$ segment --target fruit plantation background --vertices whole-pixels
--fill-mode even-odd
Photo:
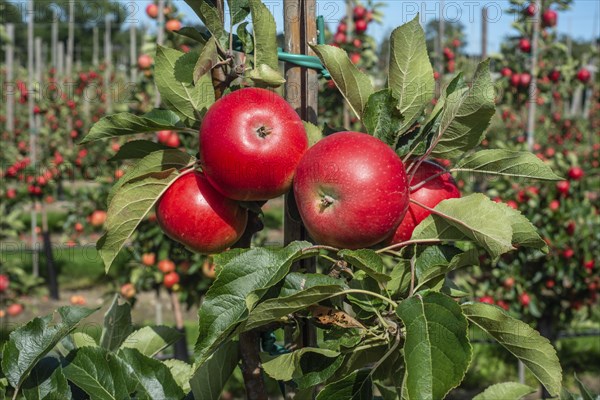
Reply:
[[[163,13],[158,13],[158,2],[34,2],[0,0],[0,36],[2,40],[0,130],[2,142],[0,156],[0,347],[9,340],[10,333],[35,317],[49,314],[63,304],[102,308],[77,327],[75,341],[102,341],[103,316],[117,294],[131,305],[133,327],[168,324],[181,333],[155,357],[193,362],[193,350],[198,334],[198,308],[217,274],[213,257],[190,252],[186,247],[164,235],[153,212],[144,219],[107,272],[96,247],[107,218],[107,198],[114,196],[111,188],[132,169],[123,155],[142,145],[132,140],[153,140],[155,150],[176,148],[195,156],[199,145],[197,129],[151,129],[146,133],[79,144],[94,125],[110,114],[125,112],[141,116],[161,104],[154,81],[159,52],[177,51],[198,56],[197,35],[210,33],[182,1],[165,1]],[[531,180],[522,177],[477,175],[442,157],[435,161],[452,172],[460,197],[479,192],[522,213],[535,225],[549,252],[524,247],[495,259],[482,251],[477,253],[478,262],[450,273],[464,299],[495,305],[537,329],[555,345],[563,371],[564,387],[579,393],[581,381],[592,393],[600,393],[600,310],[598,306],[600,255],[600,78],[598,68],[600,36],[583,38],[561,34],[562,14],[579,3],[571,0],[543,0],[539,32],[534,29],[535,8],[527,1],[501,2],[512,23],[508,34],[499,38],[493,23],[473,28],[474,22],[428,19],[423,25],[428,53],[434,70],[435,97],[426,110],[430,113],[459,70],[470,80],[482,59],[488,57],[497,108],[481,145],[484,149],[529,150],[561,179],[557,181]],[[339,12],[326,16],[325,43],[347,51],[351,64],[369,75],[377,91],[386,87],[390,54],[389,32],[374,37],[373,32],[383,32],[387,2],[337,1]],[[515,381],[537,388],[538,380],[504,349],[479,331],[470,330],[474,356],[462,383],[447,398],[471,398],[496,382]],[[364,132],[366,123],[356,117],[333,80],[318,79],[318,126],[326,136],[343,129]],[[262,229],[251,238],[254,246],[283,246],[284,199],[280,195],[262,206]],[[237,368],[224,386],[222,398],[244,398],[243,375]],[[28,42],[27,7],[36,6],[33,41]],[[280,382],[266,375],[269,396],[280,396]],[[479,54],[465,52],[477,29]],[[498,51],[489,49],[483,39],[501,41]],[[236,30],[246,47],[251,30]],[[399,15],[397,26],[413,19]],[[277,45],[284,47],[283,33],[277,34]],[[319,259],[320,269],[332,263]],[[540,399],[541,391],[529,396]],[[284,343],[278,332],[277,343]],[[319,11],[328,9],[319,3]]]

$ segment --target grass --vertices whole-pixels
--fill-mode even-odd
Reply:
[[[60,289],[76,290],[85,288],[105,282],[109,279],[105,274],[103,262],[93,244],[80,247],[68,247],[60,245],[53,245],[53,255],[55,267],[57,271],[59,285]],[[13,263],[21,267],[27,272],[31,272],[32,268],[32,253],[22,250],[10,250],[2,252],[2,261],[8,264]],[[40,275],[47,279],[47,267],[46,258],[43,250],[40,254]],[[119,265],[123,265],[130,260],[127,252],[122,252],[117,258],[115,263],[117,269]]]
[[[63,227],[66,221],[68,216],[66,212],[62,211],[48,211],[47,213],[48,225],[49,231],[53,233],[63,232]],[[31,225],[31,213],[23,213],[22,220],[25,226],[28,227]],[[42,221],[41,215],[38,211],[37,216],[37,226],[42,226]]]

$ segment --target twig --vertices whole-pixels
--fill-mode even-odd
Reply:
[[[387,253],[391,251],[392,250],[405,247],[410,245],[417,244],[432,244],[439,243],[442,241],[438,239],[423,239],[421,240],[411,240],[395,244],[382,249],[377,250],[376,253]]]

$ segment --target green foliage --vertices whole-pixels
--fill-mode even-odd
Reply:
[[[489,387],[483,392],[474,397],[473,400],[500,400],[509,398],[517,400],[521,399],[527,395],[535,392],[535,389],[523,384],[512,382],[506,382],[493,385]]]

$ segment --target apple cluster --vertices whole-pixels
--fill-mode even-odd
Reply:
[[[461,196],[457,186],[444,168],[430,161],[412,160],[407,171],[402,160],[388,145],[373,136],[357,132],[340,132],[329,135],[309,148],[307,135],[302,121],[291,106],[280,96],[266,89],[244,88],[233,92],[221,98],[210,107],[201,124],[199,138],[201,171],[185,170],[156,202],[156,219],[165,234],[194,251],[206,254],[218,253],[235,244],[245,231],[248,219],[247,202],[256,202],[260,205],[266,201],[293,191],[300,215],[308,232],[317,243],[342,248],[356,249],[382,244],[400,243],[409,240],[415,228],[440,201]]]

